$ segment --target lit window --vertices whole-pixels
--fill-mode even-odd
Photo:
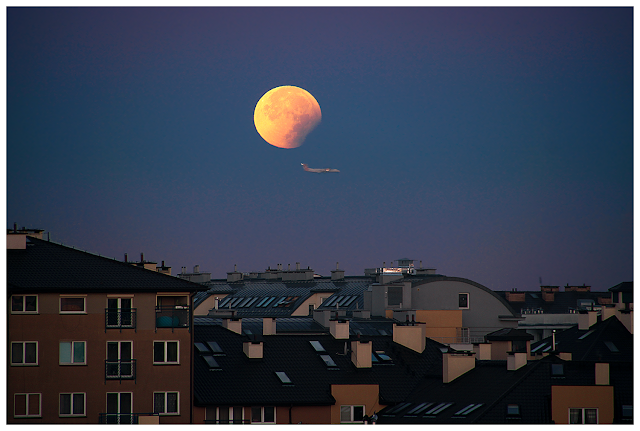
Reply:
[[[154,353],[153,364],[179,364],[178,341],[154,341]]]
[[[86,297],[60,297],[60,314],[86,314],[85,303]]]
[[[11,311],[13,314],[22,313],[29,313],[38,314],[38,297],[35,295],[13,295],[11,302]]]
[[[340,417],[341,423],[362,423],[364,420],[364,415],[365,407],[361,405],[342,405],[340,409]]]
[[[16,366],[33,366],[38,365],[38,343],[34,340],[29,342],[11,342],[11,365]]]
[[[68,364],[82,365],[86,364],[86,349],[85,351],[86,345],[84,341],[73,341],[69,342],[60,342],[59,349],[59,363],[67,365]]]
[[[14,418],[41,417],[41,393],[16,393],[14,396]]]
[[[179,408],[178,410],[179,400],[179,392],[154,392],[154,413],[165,415],[175,415],[179,414]]]
[[[251,407],[251,423],[266,423],[275,424],[275,407]]]
[[[459,296],[459,308],[462,309],[468,309],[469,307],[469,293],[459,293],[458,298]]]
[[[86,416],[85,407],[85,393],[60,393],[59,416]]]

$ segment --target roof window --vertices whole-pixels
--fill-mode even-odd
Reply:
[[[406,415],[417,415],[421,413],[428,408],[434,404],[429,402],[424,402],[419,404],[407,412]]]
[[[531,353],[534,353],[543,348],[548,343],[544,342],[540,344],[533,349],[532,348]]]
[[[455,416],[465,416],[469,414],[477,409],[483,405],[482,403],[477,403],[479,404],[471,404],[460,410],[453,415]]]
[[[277,376],[280,380],[282,384],[286,385],[290,385],[294,384],[292,382],[285,372],[280,371],[276,371],[278,372],[275,372]]]
[[[337,368],[337,366],[335,362],[333,360],[330,355],[324,354],[320,355],[320,356],[327,366],[331,368]]]
[[[217,353],[220,354],[224,353],[224,352],[217,342],[213,341],[207,341],[206,343],[212,352],[215,354]]]
[[[578,338],[580,340],[584,339],[585,338],[594,332],[595,331],[591,330],[587,332]]]
[[[619,351],[619,350],[612,341],[605,341],[604,343],[607,347],[612,353],[618,353]]]
[[[245,304],[244,303],[244,307],[249,307],[260,298],[256,297],[252,297],[250,301]]]
[[[220,367],[218,363],[213,356],[209,355],[202,356],[202,357],[205,361],[210,369],[220,369]]]
[[[520,412],[519,405],[515,404],[508,404],[507,407],[507,416],[519,416],[520,414]]]
[[[425,413],[425,416],[434,416],[440,413],[452,405],[454,404],[452,403],[441,403],[436,406],[432,408]]]
[[[554,377],[563,377],[564,375],[564,368],[563,364],[551,364],[551,376]]]
[[[322,345],[319,341],[311,340],[309,342],[316,352],[326,352],[325,348]]]
[[[200,354],[210,353],[208,348],[205,344],[200,342],[195,342],[194,345]]]

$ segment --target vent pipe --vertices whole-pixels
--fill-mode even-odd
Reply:
[[[124,262],[127,263],[128,261],[128,257],[126,252],[124,255]]]
[[[142,252],[141,255],[141,262],[144,262],[144,256]]]

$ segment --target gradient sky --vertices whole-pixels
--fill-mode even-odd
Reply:
[[[110,257],[164,261],[176,274],[185,265],[223,279],[236,263],[241,272],[297,263],[328,276],[338,261],[349,276],[405,256],[446,275],[468,278],[495,290],[539,290],[539,278],[547,285],[586,284],[599,291],[633,279],[633,8],[7,8],[7,224],[45,229],[55,241]],[[254,129],[253,109],[264,92],[281,85],[296,85],[312,93],[322,108],[322,122],[298,149],[280,149],[267,144]],[[321,175],[303,172],[300,163],[340,169],[342,173]]]

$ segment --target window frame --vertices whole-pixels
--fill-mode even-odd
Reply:
[[[162,416],[180,416],[180,391],[153,391],[153,413]],[[168,394],[176,394],[176,412],[167,412]],[[156,412],[155,410],[156,406],[156,402],[155,402],[157,394],[164,394],[164,412]]]
[[[83,365],[87,365],[87,342],[82,340],[75,340],[71,341],[59,341],[59,365],[65,365],[63,366],[72,365],[76,366]],[[70,354],[71,362],[62,362],[60,358],[62,343],[71,343],[71,350]],[[84,352],[83,354],[84,360],[83,362],[74,362],[75,347],[76,343],[82,343]]]
[[[59,300],[59,314],[71,314],[69,315],[77,314],[75,315],[82,314],[87,314],[87,310],[86,295],[60,295]],[[83,299],[83,310],[79,311],[75,310],[62,310],[62,299]]]
[[[86,417],[86,392],[64,392],[59,394],[59,417]],[[83,404],[82,409],[83,413],[79,414],[73,414],[74,408],[74,396],[79,394],[83,395]],[[70,398],[70,412],[72,413],[66,414],[61,412],[62,403],[61,397],[67,394]]]
[[[458,309],[469,309],[470,307],[469,305],[470,293],[466,292],[458,292]],[[461,301],[460,301],[463,296],[466,296],[466,306],[461,306]]]
[[[276,410],[275,406],[252,406],[251,409],[251,414],[250,423],[253,424],[276,424]],[[265,408],[269,408],[273,409],[273,421],[265,421]],[[254,414],[253,409],[257,409],[259,408],[260,410],[260,421],[254,421],[253,412]]]
[[[11,298],[11,309],[10,314],[39,314],[39,299],[37,294],[31,295],[21,294],[23,295],[12,295]],[[36,309],[35,311],[31,310],[25,310],[26,304],[25,298],[27,297],[31,297],[32,296],[36,298]],[[22,310],[13,310],[13,298],[15,297],[21,297],[22,299]]]
[[[360,407],[362,408],[362,415],[364,419],[364,417],[366,413],[366,406],[364,405],[341,405],[340,408],[340,424],[358,424],[363,423],[363,420],[357,421],[354,418],[354,416],[355,408]],[[350,409],[350,420],[348,421],[343,421],[342,415],[342,411],[344,407],[349,407]]]
[[[220,417],[220,409],[226,409],[228,416],[224,425],[244,424],[245,408],[241,406],[216,406],[215,409],[216,415],[214,420],[216,424],[222,424]],[[234,417],[234,413],[237,409],[241,411],[241,416],[239,419]],[[275,412],[274,415],[275,418]]]
[[[595,410],[596,414],[596,420],[595,424],[599,424],[599,409],[596,407],[578,408],[580,407],[573,407],[568,409],[568,424],[586,424],[588,425],[593,423],[591,423],[587,424],[585,418],[586,420],[586,411],[589,410]],[[580,413],[581,422],[577,423],[575,423],[571,422],[571,415],[572,411],[574,411],[579,409]]]
[[[10,345],[11,349],[9,353],[10,357],[10,366],[38,366],[39,362],[39,345],[38,341],[12,341]],[[36,358],[35,363],[25,363],[26,352],[25,351],[27,343],[31,344],[35,344],[35,356]],[[13,362],[13,344],[22,344],[22,362]]]
[[[14,393],[14,407],[13,418],[42,418],[42,393]],[[24,394],[25,398],[25,415],[20,415],[16,414],[16,397]],[[29,408],[30,404],[29,401],[30,397],[36,395],[38,396],[38,414],[29,414]]]
[[[180,365],[180,344],[179,340],[153,340],[153,365]],[[168,343],[173,343],[175,342],[177,346],[177,359],[175,362],[167,360],[167,347]],[[155,354],[155,343],[164,343],[164,361],[156,361]]]

